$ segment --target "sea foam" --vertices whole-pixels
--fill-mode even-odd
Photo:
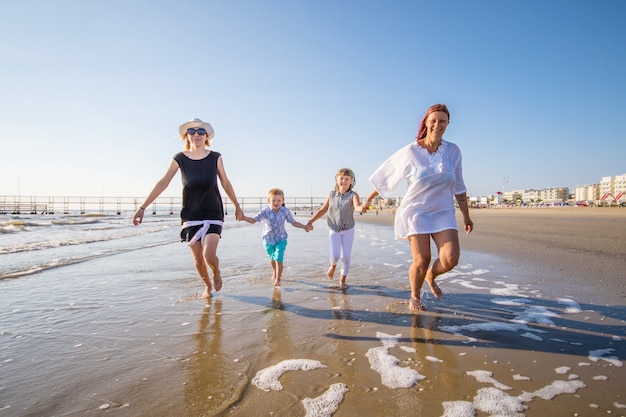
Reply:
[[[383,384],[390,388],[409,388],[419,381],[425,379],[423,375],[411,368],[398,366],[399,359],[388,353],[389,349],[397,346],[400,335],[393,336],[381,332],[377,332],[377,337],[382,341],[383,346],[369,349],[366,355],[370,363],[370,367],[379,373]]]
[[[304,359],[290,359],[279,362],[278,364],[259,370],[251,382],[260,389],[267,391],[274,390],[278,391],[284,388],[278,379],[285,373],[289,371],[295,371],[299,370],[306,371],[326,367],[320,361]]]
[[[302,402],[306,411],[306,417],[331,417],[333,413],[337,410],[340,404],[343,400],[344,395],[348,390],[345,384],[341,383],[331,384],[329,389],[322,395],[314,399],[308,398],[304,398]]]

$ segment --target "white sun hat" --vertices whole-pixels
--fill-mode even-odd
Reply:
[[[182,124],[179,128],[179,133],[181,138],[185,139],[187,134],[187,129],[192,128],[204,128],[207,132],[207,140],[211,140],[214,136],[214,131],[212,127],[209,123],[205,122],[198,118],[194,118],[189,121]]]

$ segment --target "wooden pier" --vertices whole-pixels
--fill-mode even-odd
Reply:
[[[0,215],[23,215],[28,214],[33,215],[78,214],[82,215],[91,214],[126,215],[134,213],[142,204],[145,197],[78,196],[15,196],[5,195],[0,197]],[[313,214],[325,201],[325,197],[294,197],[286,199],[285,204],[294,214],[301,213]],[[160,197],[145,210],[154,215],[178,214],[181,208],[182,197]],[[242,197],[239,202],[243,210],[248,214],[254,213],[267,205],[267,196],[262,197]],[[224,197],[223,202],[226,214],[233,211],[234,207],[228,198]]]

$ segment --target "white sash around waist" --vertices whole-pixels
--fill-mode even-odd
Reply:
[[[196,221],[186,221],[182,224],[181,228],[183,229],[194,226],[202,226],[202,228],[197,231],[189,242],[187,246],[191,246],[200,240],[203,246],[205,236],[209,229],[210,225],[216,225],[223,226],[223,221],[219,220],[198,220]]]

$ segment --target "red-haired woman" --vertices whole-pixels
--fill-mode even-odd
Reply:
[[[457,265],[460,255],[460,248],[456,223],[454,202],[455,198],[463,217],[464,231],[469,234],[473,229],[473,223],[470,219],[465,186],[462,174],[462,157],[458,146],[442,139],[450,120],[450,114],[445,104],[436,104],[429,108],[420,124],[417,140],[403,147],[386,160],[369,178],[375,189],[368,197],[366,208],[377,195],[392,197],[395,189],[406,180],[407,190],[396,213],[394,227],[396,239],[408,239],[412,255],[412,262],[409,268],[409,277],[411,292],[409,308],[414,311],[421,311],[426,309],[421,301],[421,288],[425,280],[436,298],[441,298],[442,291],[435,281],[436,277],[450,270]],[[431,265],[431,237],[437,247],[438,257]]]

